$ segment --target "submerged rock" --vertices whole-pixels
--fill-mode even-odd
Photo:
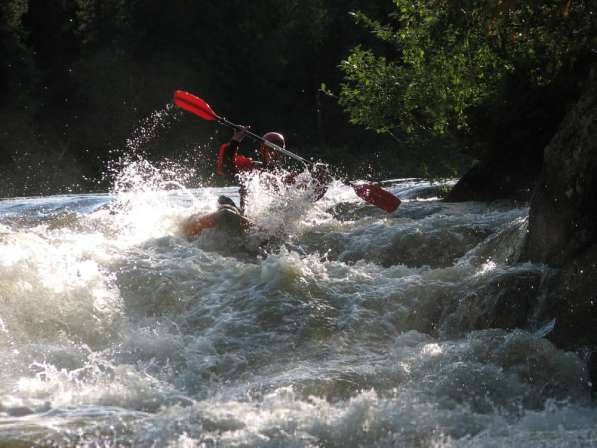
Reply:
[[[474,166],[464,175],[447,195],[446,201],[452,202],[473,201],[491,201],[501,199],[512,199],[525,202],[529,200],[534,186],[541,169],[541,156],[534,151],[516,151],[515,155],[509,152],[482,162]]]
[[[460,297],[452,306],[447,308],[441,318],[440,331],[445,334],[450,335],[464,334],[471,331],[495,328],[505,329],[524,328],[531,320],[532,314],[537,304],[541,288],[543,274],[539,271],[530,270],[503,274]]]

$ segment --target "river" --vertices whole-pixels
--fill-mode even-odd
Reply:
[[[235,187],[186,189],[174,182],[148,181],[147,176],[132,180],[129,172],[127,185],[109,193],[4,199],[0,201],[0,446],[181,447],[597,447],[597,413],[591,398],[586,364],[578,355],[557,349],[545,337],[551,325],[541,314],[541,293],[535,302],[537,321],[509,331],[492,327],[495,322],[516,320],[516,315],[500,314],[503,278],[523,279],[514,301],[542,288],[551,271],[546,266],[516,262],[527,229],[528,207],[512,203],[446,203],[437,197],[451,181],[431,183],[415,179],[399,179],[383,184],[404,201],[398,210],[389,215],[360,200],[350,187],[336,181],[315,206],[290,189],[268,195],[256,188],[248,214],[263,229],[244,239],[232,238],[211,230],[189,242],[178,233],[180,221],[191,213],[212,211],[220,193],[239,199]]]

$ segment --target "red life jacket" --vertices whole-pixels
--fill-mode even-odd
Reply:
[[[217,155],[216,164],[216,173],[222,176],[233,175],[241,171],[245,171],[253,169],[257,166],[251,158],[238,154],[238,148],[230,150],[230,143],[225,143],[221,145]],[[226,167],[226,158],[233,158],[233,167]],[[229,172],[231,168],[235,171],[233,172]],[[233,155],[228,153],[233,150]]]

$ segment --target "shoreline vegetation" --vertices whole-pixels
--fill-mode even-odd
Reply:
[[[463,177],[448,195],[447,201],[516,199],[530,202],[529,235],[522,259],[557,267],[559,276],[550,291],[546,316],[555,319],[554,331],[547,336],[561,348],[581,351],[593,369],[593,384],[597,384],[597,338],[592,330],[597,324],[597,200],[597,98],[597,2],[590,0],[505,1],[497,0],[404,0],[365,2],[345,0],[266,0],[259,2],[123,2],[119,0],[77,0],[73,2],[10,0],[3,3],[0,21],[0,44],[5,59],[0,72],[2,103],[0,107],[0,196],[20,196],[108,189],[111,169],[119,158],[136,154],[151,159],[195,166],[197,178],[209,182],[216,146],[229,136],[186,116],[178,116],[166,107],[174,90],[183,89],[200,93],[226,115],[252,125],[254,130],[284,130],[290,146],[307,157],[320,157],[353,177]]]

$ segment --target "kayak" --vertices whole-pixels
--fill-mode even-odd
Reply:
[[[184,221],[182,225],[182,232],[185,237],[190,238],[196,237],[204,230],[211,228],[233,235],[240,235],[248,226],[248,221],[242,215],[237,207],[229,205],[221,205],[217,211],[206,214],[196,214],[191,216]]]

